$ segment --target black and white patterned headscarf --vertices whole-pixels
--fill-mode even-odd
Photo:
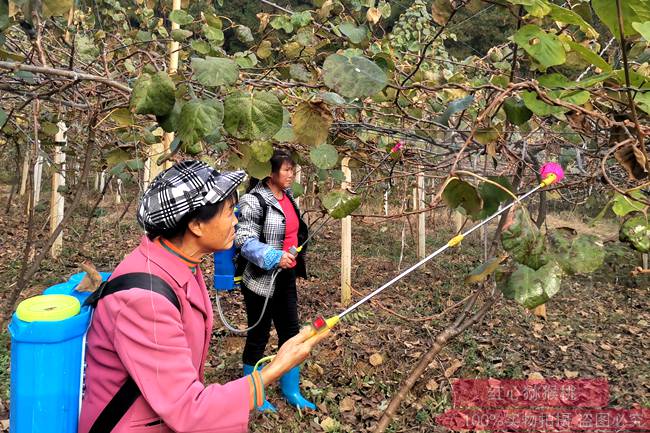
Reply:
[[[193,160],[185,160],[158,174],[143,194],[137,214],[138,223],[147,231],[173,229],[184,216],[204,205],[216,203],[227,197],[242,183],[246,176],[245,171],[227,172],[220,173],[204,162]]]

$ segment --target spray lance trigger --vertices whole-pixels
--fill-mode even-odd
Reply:
[[[340,320],[340,316],[336,315],[326,319],[322,316],[318,316],[311,324],[312,329],[312,333],[310,336],[310,338],[318,334],[334,327]]]
[[[302,246],[296,247],[297,246],[293,246],[289,248],[288,252],[294,256],[295,258],[301,252],[302,248]]]

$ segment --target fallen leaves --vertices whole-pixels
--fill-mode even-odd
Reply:
[[[375,354],[371,355],[369,361],[372,366],[376,367],[380,365],[384,362],[383,359],[383,357],[378,353],[373,353]]]
[[[455,359],[450,366],[446,369],[445,370],[444,375],[446,378],[450,378],[463,364],[463,363],[464,362],[459,359]]]

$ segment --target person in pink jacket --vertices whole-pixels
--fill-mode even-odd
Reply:
[[[200,161],[184,161],[159,174],[142,196],[137,216],[146,233],[139,245],[114,270],[111,279],[133,272],[144,272],[159,277],[171,287],[178,300],[179,308],[163,295],[146,287],[135,287],[106,295],[97,304],[87,338],[85,387],[79,424],[79,433],[134,433],[247,432],[250,411],[262,405],[265,399],[263,388],[306,359],[311,350],[328,332],[310,338],[311,329],[307,328],[281,346],[275,359],[261,370],[250,375],[224,384],[204,384],[203,375],[213,323],[213,311],[199,263],[203,255],[232,247],[237,220],[234,214],[237,187],[245,178],[244,172],[220,173]],[[121,402],[118,394],[130,377],[137,387],[137,397],[132,404]],[[108,414],[117,420],[115,425],[101,425],[110,402],[112,412],[121,404],[122,415]]]

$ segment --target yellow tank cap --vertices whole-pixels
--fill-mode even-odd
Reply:
[[[77,315],[80,311],[80,303],[78,299],[72,296],[56,294],[50,295],[42,295],[29,298],[21,302],[17,307],[16,314],[19,319],[26,322],[45,321],[60,321]]]

